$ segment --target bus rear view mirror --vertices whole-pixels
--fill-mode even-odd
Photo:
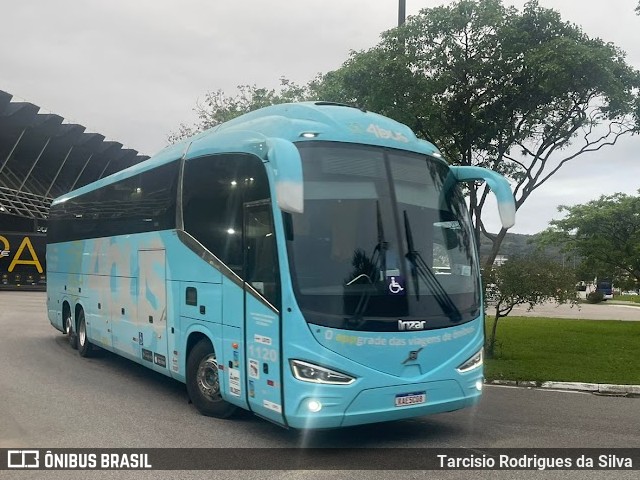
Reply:
[[[279,207],[282,211],[293,213],[303,213],[304,205],[302,163],[299,151],[294,144],[286,140],[279,138],[269,138],[267,141],[268,150],[267,157],[272,166],[275,178],[275,182],[276,200]]]
[[[455,230],[448,228],[444,230],[446,246],[447,250],[452,250],[458,248],[460,244],[458,234]]]
[[[453,166],[449,167],[457,182],[464,182],[476,180],[481,180],[485,181],[493,192],[497,199],[499,214],[503,228],[507,229],[511,227],[515,224],[515,213],[516,211],[514,198],[509,184],[503,176],[491,170],[485,168],[472,166]]]

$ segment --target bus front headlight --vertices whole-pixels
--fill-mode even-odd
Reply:
[[[290,365],[295,378],[302,381],[321,384],[346,385],[353,383],[355,378],[346,374],[339,372],[317,365],[299,360],[290,360]]]
[[[465,373],[479,367],[483,364],[483,349],[481,349],[467,360],[458,367],[457,368],[458,373]]]

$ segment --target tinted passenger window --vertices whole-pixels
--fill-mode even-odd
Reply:
[[[245,279],[253,288],[259,292],[279,310],[280,306],[279,298],[280,298],[278,266],[274,228],[272,217],[271,204],[267,201],[246,203],[244,211],[245,217]]]
[[[48,237],[48,243],[148,232],[175,228],[177,185],[179,162],[175,161],[105,186],[51,207]]]
[[[224,154],[188,160],[185,165],[183,192],[183,216],[185,230],[197,239],[200,243],[240,276],[242,271],[243,255],[242,237],[243,233],[243,216],[242,211],[243,203],[269,198],[268,182],[264,166],[259,158],[245,154]]]

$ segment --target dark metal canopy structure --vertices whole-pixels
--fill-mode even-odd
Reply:
[[[16,220],[32,219],[35,224],[46,224],[50,204],[53,199],[63,194],[149,158],[132,149],[124,148],[121,143],[105,140],[105,136],[97,133],[89,133],[84,126],[65,122],[61,116],[49,113],[41,113],[39,107],[28,102],[14,101],[12,95],[0,89],[0,217],[12,217]]]

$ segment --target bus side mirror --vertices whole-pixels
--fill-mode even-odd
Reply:
[[[304,205],[302,162],[299,151],[292,142],[279,138],[269,138],[267,141],[267,159],[271,163],[275,179],[276,200],[279,207],[282,211],[293,213],[303,213]]]
[[[451,166],[450,170],[458,182],[463,182],[477,180],[484,180],[493,192],[497,199],[499,213],[503,228],[507,229],[511,227],[515,224],[515,215],[516,211],[514,198],[509,184],[503,176],[491,170],[482,167],[466,166]]]

